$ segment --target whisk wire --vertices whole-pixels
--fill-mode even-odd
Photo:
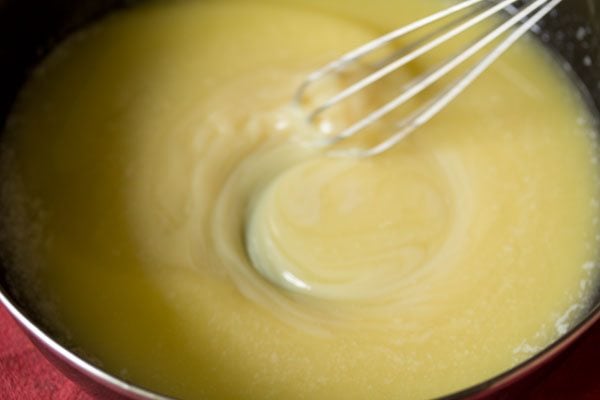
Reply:
[[[494,62],[505,52],[534,25],[563,0],[538,0],[524,9],[489,34],[439,68],[419,79],[400,96],[356,124],[337,135],[333,143],[351,137],[426,89],[484,48],[511,28],[518,22],[545,4],[547,5],[532,16],[461,78],[449,86],[443,93],[420,109],[400,125],[400,130],[383,142],[367,150],[356,149],[347,154],[356,157],[365,157],[377,155],[393,146],[436,115],[461,93]],[[344,151],[335,153],[339,155],[344,155]]]
[[[488,0],[466,0],[405,26],[397,29],[386,34],[351,51],[310,74],[302,84],[297,92],[295,102],[301,102],[301,97],[306,88],[315,82],[323,78],[330,73],[335,72],[358,59],[399,38],[428,25],[475,5]]]
[[[513,28],[512,32],[461,77],[446,88],[437,96],[404,120],[398,123],[394,134],[372,147],[364,149],[356,148],[329,152],[334,156],[368,157],[382,153],[396,144],[436,115],[461,93],[520,38],[556,7],[563,0],[536,0],[514,12],[512,16],[497,27],[486,33],[465,49],[436,68],[409,82],[400,95],[338,133],[321,139],[314,145],[322,147],[332,146],[341,141],[350,138],[381,119],[437,82]],[[314,124],[317,117],[325,111],[414,60],[510,6],[514,8],[518,0],[504,0],[477,14],[471,19],[443,33],[438,37],[407,53],[342,91],[308,113],[308,121]],[[296,104],[300,106],[306,91],[310,85],[330,74],[338,72],[351,63],[395,39],[422,27],[478,4],[486,0],[466,0],[452,7],[383,36],[349,53],[310,75],[298,91],[295,98]]]
[[[433,40],[419,47],[397,60],[390,63],[371,74],[332,97],[314,110],[308,117],[310,122],[314,122],[317,116],[323,113],[328,109],[377,81],[411,62],[478,24],[496,14],[501,10],[514,3],[519,0],[504,0],[504,1],[487,10],[455,28],[437,37]]]

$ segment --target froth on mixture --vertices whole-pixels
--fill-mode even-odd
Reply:
[[[445,2],[372,0],[366,8],[361,0],[320,2],[316,0],[154,2],[116,13],[61,44],[32,75],[15,106],[2,144],[4,253],[13,260],[11,273],[22,282],[24,296],[35,299],[47,320],[71,347],[109,372],[138,385],[181,399],[365,399],[430,398],[461,390],[505,371],[550,345],[586,313],[595,286],[598,239],[598,175],[593,117],[569,78],[531,37],[520,42],[452,105],[422,129],[382,156],[364,159],[332,158],[298,143],[305,127],[288,104],[305,74],[348,49],[443,6]],[[424,57],[411,73],[426,71],[434,64]]]

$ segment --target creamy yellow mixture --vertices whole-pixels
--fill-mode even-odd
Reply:
[[[18,267],[13,272],[24,281],[50,323],[79,353],[123,379],[168,395],[189,399],[390,399],[429,398],[460,390],[496,375],[537,353],[566,331],[582,315],[593,286],[598,243],[598,178],[592,117],[565,73],[530,39],[523,40],[437,118],[386,154],[370,159],[332,158],[298,144],[304,128],[289,105],[294,90],[308,72],[355,46],[445,5],[439,1],[345,0],[227,1],[156,2],[118,13],[62,44],[35,72],[23,92],[8,125],[2,153],[5,238]],[[419,73],[431,67],[426,58],[408,72]]]

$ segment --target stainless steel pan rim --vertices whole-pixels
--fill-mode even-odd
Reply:
[[[78,356],[59,343],[30,320],[22,310],[12,301],[4,288],[0,284],[0,302],[38,348],[45,350],[44,355],[53,358],[65,366],[74,370],[114,393],[134,400],[173,400],[172,398],[157,394],[124,381],[113,376]],[[600,303],[590,312],[588,316],[575,326],[565,335],[538,354],[507,371],[480,383],[454,393],[438,398],[445,400],[468,399],[473,400],[485,397],[500,390],[525,377],[550,361],[572,344],[593,326],[600,321]]]
[[[18,306],[11,301],[4,288],[0,284],[0,302],[26,334],[36,347],[41,348],[51,354],[44,353],[45,356],[51,355],[66,366],[74,369],[78,372],[116,393],[133,399],[154,400],[170,400],[170,398],[155,394],[149,391],[128,383],[115,377],[86,361],[81,358],[63,346],[32,322]]]

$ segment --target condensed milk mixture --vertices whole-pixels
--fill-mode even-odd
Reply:
[[[438,117],[390,151],[371,159],[332,158],[295,140],[306,130],[290,107],[291,95],[307,73],[354,47],[444,6],[443,1],[373,0],[367,6],[359,0],[189,1],[147,3],[118,12],[66,41],[33,73],[10,117],[3,145],[3,236],[14,264],[13,275],[28,287],[24,296],[37,303],[50,328],[78,353],[122,379],[165,395],[186,399],[398,399],[431,398],[467,388],[517,365],[552,343],[584,314],[594,288],[599,231],[598,222],[599,188],[593,118],[571,79],[532,38],[523,39]],[[418,74],[433,67],[425,62]]]

